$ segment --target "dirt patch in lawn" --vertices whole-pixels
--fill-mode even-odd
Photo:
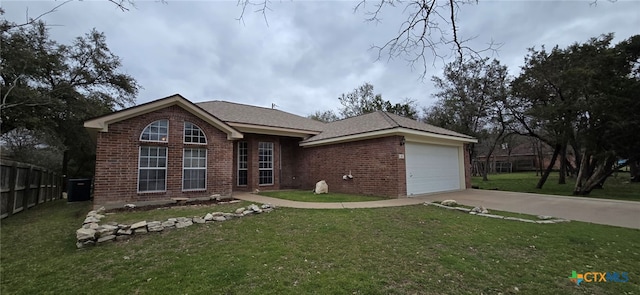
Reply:
[[[132,208],[128,207],[122,207],[109,209],[104,212],[108,213],[138,212],[160,209],[181,208],[194,208],[199,207],[219,205],[228,204],[232,204],[236,202],[240,202],[240,200],[232,199],[231,201],[205,200],[197,200],[186,202],[179,202],[163,204],[155,205],[136,206]]]

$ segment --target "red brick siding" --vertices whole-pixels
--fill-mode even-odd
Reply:
[[[99,204],[144,201],[168,199],[174,197],[201,197],[213,194],[230,195],[232,187],[232,152],[233,142],[228,140],[226,134],[177,106],[172,106],[163,109],[111,124],[108,132],[99,132],[97,140],[95,185],[94,194],[94,203]],[[159,193],[137,193],[139,147],[142,145],[163,146],[168,147],[167,191]],[[182,192],[182,159],[184,147],[203,147],[207,149],[207,182],[205,191]],[[169,136],[168,143],[153,143],[143,142],[139,140],[141,133],[148,124],[161,119],[169,119]],[[204,131],[208,141],[207,145],[183,144],[183,130],[185,120],[194,123]]]
[[[269,135],[251,134],[245,132],[244,137],[241,141],[247,142],[248,150],[248,186],[237,186],[238,149],[238,142],[234,143],[233,152],[233,186],[234,190],[245,191],[254,191],[255,189],[266,190],[276,190],[290,188],[296,188],[292,178],[296,175],[297,157],[295,152],[301,148],[298,145],[299,139]],[[273,174],[274,178],[273,185],[259,185],[259,171],[258,152],[259,142],[269,142],[273,143]]]
[[[398,159],[398,164],[399,166],[397,170],[397,175],[398,179],[397,184],[398,196],[407,196],[406,183],[406,153],[404,143],[404,136],[399,136],[392,139],[390,145],[392,145],[395,140],[403,141],[403,145],[398,149],[398,154],[404,154],[404,159]],[[395,157],[398,158],[398,156]]]
[[[464,144],[463,149],[464,159],[464,163],[465,183],[465,188],[467,189],[471,188],[471,164],[468,144]]]
[[[299,145],[300,139],[298,138],[284,137],[280,139],[281,149],[281,172],[280,185],[281,189],[301,189],[302,187],[300,172],[301,168],[302,154],[303,150]]]
[[[301,173],[303,188],[313,189],[317,181],[325,179],[331,192],[353,193],[397,197],[406,195],[406,187],[405,183],[406,177],[404,159],[399,159],[398,154],[404,154],[404,146],[400,145],[402,136],[392,136],[388,137],[309,148],[303,149],[303,164]],[[343,180],[343,175],[350,173],[354,176],[352,180]]]

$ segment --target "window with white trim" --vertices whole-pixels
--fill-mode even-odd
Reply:
[[[258,153],[259,175],[259,185],[268,185],[273,184],[273,142],[259,142]]]
[[[238,148],[237,157],[237,186],[246,186],[248,183],[248,144],[246,141],[238,142],[237,150]]]
[[[166,191],[167,161],[167,147],[145,146],[141,146],[139,154],[138,192],[162,192]]]
[[[168,142],[168,129],[169,121],[165,119],[166,120],[160,120],[153,122],[146,126],[141,135],[140,139],[141,141],[158,142]]]
[[[184,143],[206,144],[207,142],[205,135],[201,128],[194,124],[189,122],[185,122],[184,125]]]
[[[204,148],[185,148],[183,152],[183,190],[202,190],[206,189],[207,156],[207,150]]]

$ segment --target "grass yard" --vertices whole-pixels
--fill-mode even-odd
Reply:
[[[304,202],[321,202],[325,203],[336,202],[359,202],[383,200],[388,199],[387,197],[373,196],[357,195],[337,193],[319,194],[315,194],[311,191],[295,190],[284,190],[282,191],[260,192],[260,195],[276,198]]]
[[[493,174],[488,176],[489,181],[483,182],[481,177],[472,177],[472,185],[478,186],[482,189],[495,189],[503,191],[509,191],[546,194],[572,196],[573,189],[575,184],[575,179],[567,178],[567,183],[563,185],[558,184],[558,180],[559,176],[557,172],[552,173],[547,180],[542,189],[534,189],[540,177],[535,175],[535,172],[519,172],[515,173]],[[587,197],[624,200],[636,201],[640,201],[640,183],[629,183],[628,173],[620,172],[617,177],[612,176],[607,179],[603,189],[593,190],[591,194],[583,197]]]
[[[309,210],[280,208],[271,213],[246,217],[225,222],[194,225],[188,228],[138,236],[127,242],[118,242],[80,250],[75,249],[75,232],[89,210],[89,204],[68,204],[62,200],[41,205],[3,220],[0,232],[0,294],[370,294],[640,294],[640,231],[636,230],[576,222],[547,225],[512,222],[479,217],[424,205],[374,209]],[[582,283],[579,287],[568,280],[572,270],[582,273],[590,271],[609,272],[628,272],[630,281],[626,283]],[[195,215],[203,213],[196,207],[193,212],[181,211],[179,215]]]

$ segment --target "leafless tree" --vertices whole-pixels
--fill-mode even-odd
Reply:
[[[472,48],[466,44],[475,37],[465,38],[461,36],[458,24],[458,13],[463,5],[472,5],[477,4],[478,0],[360,0],[354,8],[354,13],[364,12],[366,21],[378,23],[382,21],[382,12],[388,9],[401,9],[407,14],[407,18],[399,24],[398,32],[382,45],[374,45],[370,48],[377,51],[378,59],[386,58],[388,60],[397,59],[405,59],[412,69],[421,69],[420,79],[425,79],[429,67],[440,61],[444,62],[448,59],[454,57],[458,59],[474,59],[480,57],[484,52],[498,50],[501,45],[492,41],[484,48]],[[241,9],[239,20],[243,20],[246,13],[251,11],[262,14],[266,22],[270,4],[270,0],[238,0],[237,4]]]
[[[107,0],[110,2],[114,4],[122,11],[129,11],[131,7],[132,8],[135,8],[135,5],[134,0]],[[165,1],[160,1],[163,2]]]
[[[41,13],[34,17],[31,16],[28,7],[25,11],[25,21],[18,23],[12,23],[12,27],[3,29],[11,29],[18,28],[35,24],[47,15],[57,12],[59,8],[75,0],[66,0],[61,2],[49,10]],[[129,11],[130,9],[135,7],[135,0],[107,0],[110,2],[122,11]],[[0,7],[0,15],[4,14],[4,10]],[[160,0],[160,2],[164,3],[164,0]]]
[[[57,5],[51,9],[40,14],[34,17],[30,17],[30,13],[28,7],[25,11],[25,21],[22,23],[12,23],[10,27],[3,28],[2,27],[3,31],[11,29],[18,28],[35,24],[39,21],[45,16],[52,13],[56,12],[60,7],[74,0],[66,0]],[[0,6],[0,15],[3,15],[5,12]],[[3,22],[5,23],[5,25],[10,23],[7,22]]]

